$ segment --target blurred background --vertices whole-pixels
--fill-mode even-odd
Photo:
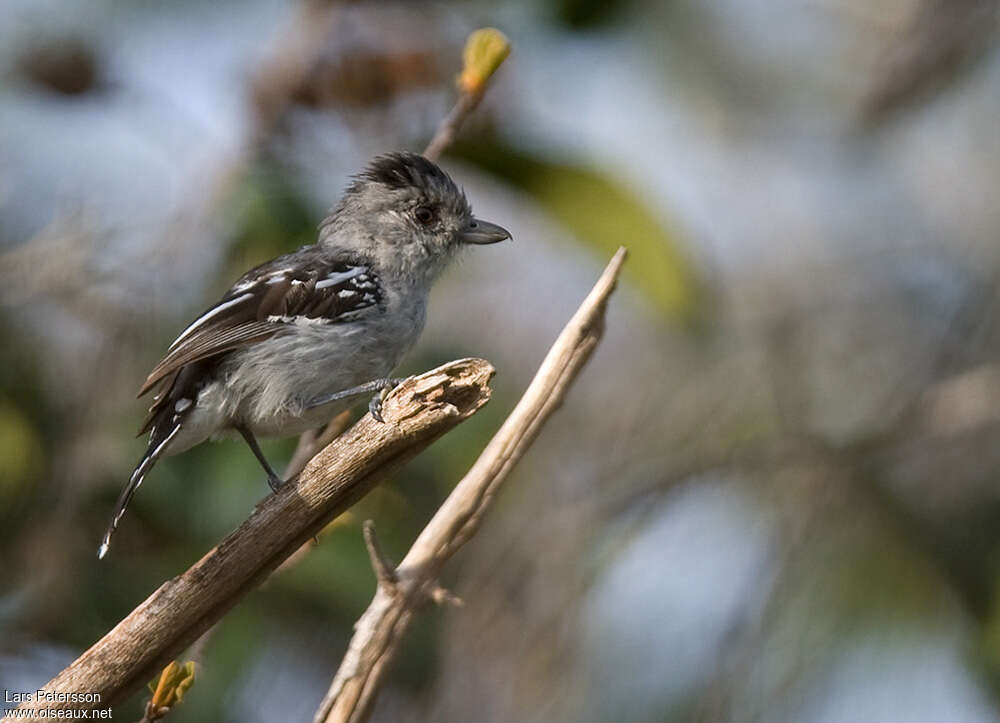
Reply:
[[[398,559],[516,402],[548,347],[619,243],[632,251],[601,348],[504,490],[480,535],[450,563],[444,583],[467,603],[460,609],[426,609],[409,634],[374,711],[375,721],[1000,721],[1000,125],[1000,41],[995,0],[729,0],[355,3],[279,0],[209,1],[1,0],[0,47],[0,689],[37,689],[170,576],[180,573],[243,519],[268,489],[254,459],[240,442],[210,443],[160,463],[137,496],[105,562],[94,554],[116,497],[145,445],[133,436],[146,408],[133,394],[173,337],[248,267],[315,239],[316,226],[354,173],[379,151],[422,148],[453,102],[463,40],[476,26],[495,25],[510,37],[514,50],[443,164],[465,188],[478,215],[511,229],[515,242],[471,251],[435,288],[425,335],[401,371],[418,372],[458,356],[485,356],[498,368],[492,402],[331,525],[315,547],[244,600],[199,648],[197,680],[171,721],[309,721],[375,588],[359,525],[372,517],[390,557]],[[135,721],[147,696],[138,693],[114,717]],[[289,458],[294,439],[264,446],[276,464]]]

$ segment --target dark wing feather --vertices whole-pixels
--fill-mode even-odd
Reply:
[[[145,395],[159,382],[186,365],[213,356],[239,348],[270,337],[277,331],[275,324],[264,322],[249,322],[229,328],[217,328],[192,336],[189,341],[176,347],[165,356],[150,373],[138,393],[139,397]]]
[[[259,342],[285,330],[298,321],[311,320],[315,323],[336,323],[355,319],[357,312],[383,303],[382,290],[377,278],[365,265],[349,261],[333,260],[312,247],[274,260],[256,268],[244,275],[220,301],[200,316],[174,341],[167,354],[152,370],[137,395],[142,396],[185,366]]]
[[[121,494],[99,550],[100,558],[107,552],[111,538],[131,499],[144,477],[180,431],[186,417],[195,406],[201,389],[214,379],[226,355],[238,348],[261,341],[298,323],[335,324],[355,319],[368,308],[384,305],[383,293],[378,280],[368,267],[355,262],[331,259],[327,252],[316,247],[309,247],[260,266],[244,275],[217,304],[210,308],[183,331],[170,347],[166,356],[152,371],[140,391],[140,396],[163,383],[140,433],[151,432],[147,450]]]

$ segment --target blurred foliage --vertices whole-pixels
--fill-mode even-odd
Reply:
[[[37,362],[29,345],[15,342],[15,331],[0,319],[0,336],[10,341],[0,344],[0,522],[13,524],[25,518],[17,513],[27,501],[31,490],[35,489],[45,471],[44,448],[49,441],[48,437],[57,423],[50,414],[50,406],[45,396]]]
[[[39,434],[29,418],[17,406],[0,396],[0,506],[10,509],[16,500],[38,476],[42,468],[43,449]]]
[[[919,100],[926,99],[962,78],[988,55],[988,40],[996,30],[997,0],[922,0],[916,3],[915,15],[906,31],[900,33],[883,62],[884,67],[872,80],[872,84],[861,104],[860,120],[873,125],[888,120],[898,113],[914,108]]]
[[[400,94],[437,86],[441,80],[435,56],[428,52],[360,52],[335,59],[321,58],[290,93],[290,98],[297,104],[312,108],[372,107],[390,102]],[[274,99],[267,96],[268,85],[258,86],[256,102],[263,108]]]
[[[709,308],[706,288],[673,225],[672,209],[655,208],[609,169],[546,153],[565,144],[545,133],[574,132],[572,116],[540,129],[536,148],[519,148],[495,136],[468,139],[453,151],[519,190],[602,262],[622,243],[630,248],[629,279],[661,317],[714,332],[713,343],[694,350],[672,335],[665,349],[651,324],[636,317],[615,329],[629,374],[665,370],[646,386],[594,371],[533,451],[519,475],[499,499],[487,529],[449,569],[468,604],[459,616],[429,607],[407,636],[385,695],[398,719],[470,720],[512,709],[506,720],[580,719],[557,714],[560,694],[593,702],[618,692],[640,702],[675,669],[643,691],[635,664],[643,645],[683,657],[673,578],[689,571],[665,566],[658,547],[635,576],[662,587],[616,588],[616,601],[633,619],[644,604],[670,611],[669,625],[623,630],[626,656],[591,692],[579,684],[589,579],[618,565],[631,527],[676,481],[709,482],[720,469],[751,469],[752,487],[779,490],[770,508],[788,520],[771,609],[760,611],[749,595],[717,646],[708,634],[696,642],[727,660],[694,672],[713,681],[695,694],[713,702],[746,683],[760,697],[819,699],[835,681],[828,668],[860,641],[910,651],[879,636],[902,629],[908,646],[944,626],[962,646],[972,637],[977,668],[1000,698],[1000,615],[995,485],[962,483],[962,467],[989,464],[996,429],[984,426],[967,448],[931,439],[955,457],[944,477],[922,469],[927,439],[912,437],[913,449],[859,452],[798,446],[799,406],[793,404],[787,428],[770,417],[770,387],[794,387],[781,369],[758,374],[756,355],[769,342],[756,323],[779,306],[807,326],[840,330],[845,357],[887,354],[886,368],[917,365],[904,329],[859,341],[853,326],[816,313],[827,306],[826,288],[847,287],[860,317],[875,319],[886,312],[855,294],[856,269],[839,278],[788,254],[813,237],[839,251],[891,232],[907,242],[992,243],[995,216],[981,213],[975,191],[992,188],[982,127],[992,130],[993,106],[979,98],[987,120],[962,111],[960,95],[981,86],[960,83],[994,40],[984,16],[997,2],[914,0],[918,20],[881,73],[864,71],[869,110],[918,118],[942,85],[954,91],[936,107],[950,122],[906,129],[913,137],[832,136],[781,132],[804,122],[749,91],[741,71],[784,89],[777,64],[809,74],[814,52],[836,76],[830,87],[849,84],[826,32],[845,36],[853,69],[858,36],[878,47],[884,9],[855,2],[805,11],[824,20],[818,33],[792,7],[761,13],[761,3],[637,3],[554,0],[541,8],[556,30],[507,8],[496,15],[539,68],[517,68],[582,92],[560,64],[586,55],[607,64],[626,47],[665,75],[624,74],[621,83],[668,97],[704,174],[691,177],[691,196],[706,202],[738,187],[745,203],[719,209],[720,236],[742,250],[750,220],[768,229],[760,267],[741,267],[719,289],[757,300],[740,308]],[[31,645],[83,649],[241,521],[268,489],[256,462],[240,440],[202,445],[160,464],[136,500],[110,559],[99,564],[92,549],[142,440],[130,439],[141,408],[119,389],[137,374],[134,349],[151,343],[150,308],[135,319],[135,297],[120,319],[101,318],[120,353],[100,357],[100,368],[53,355],[70,348],[21,333],[21,325],[64,321],[38,303],[30,315],[15,307],[0,326],[0,520],[6,535],[2,622],[15,621],[9,650],[29,661]],[[225,67],[221,84],[173,59],[223,53],[228,42],[261,47],[259,32],[272,16],[244,5],[246,27],[232,22],[198,45],[208,3],[165,4],[130,26],[105,13],[88,33],[36,34],[11,55],[9,102],[40,127],[49,127],[59,184],[17,184],[34,166],[12,166],[12,210],[45,188],[96,181],[119,165],[135,172],[134,144],[168,157],[205,135],[186,132],[172,106],[239,140],[239,128],[264,128],[250,103],[234,128],[207,109],[231,109],[235,75],[260,59],[246,54]],[[224,618],[199,656],[198,687],[171,720],[235,720],[239,706],[269,695],[320,691],[308,674],[331,675],[354,623],[376,586],[361,534],[361,521],[375,518],[387,556],[397,561],[505,416],[520,390],[511,375],[501,374],[488,407],[433,445],[320,534],[321,543],[271,577]],[[341,30],[282,100],[296,105],[275,139],[248,139],[250,166],[207,169],[232,184],[223,208],[212,207],[212,231],[224,225],[224,261],[189,309],[194,312],[252,266],[312,242],[321,216],[295,169],[296,134],[317,120],[344,144],[385,147],[431,128],[441,108],[419,105],[420,96],[445,96],[457,62],[440,48],[456,48],[455,18],[427,5],[383,14],[380,4],[342,4]],[[836,396],[865,397],[885,386],[880,372],[842,382],[832,361],[812,381]],[[508,87],[496,87],[511,138],[539,116]],[[400,371],[407,374],[471,352],[460,340],[423,351]],[[703,586],[705,609],[725,597],[730,580],[697,570],[681,587]],[[896,487],[884,477],[885,454],[930,480],[925,487]],[[849,672],[894,697],[902,685],[886,670],[856,666]],[[785,266],[808,292],[805,305],[773,287],[771,273]],[[670,154],[670,142],[653,134],[634,138],[629,152]],[[943,489],[968,503],[952,517],[925,501]],[[100,139],[103,155],[74,156],[66,138]],[[280,467],[296,440],[265,442],[265,453]],[[942,680],[957,673],[944,653],[926,664]],[[511,336],[498,343],[519,353],[545,340]],[[101,290],[109,278],[90,279],[69,263],[65,276]],[[141,702],[135,697],[115,710],[116,718],[136,720]],[[862,263],[896,269],[896,247]],[[191,188],[180,153],[170,185]],[[71,324],[52,328],[61,343],[87,331]],[[695,535],[680,540],[681,556],[695,554],[702,541]],[[141,72],[152,56],[164,62],[153,83]],[[701,64],[722,70],[706,84],[691,72]],[[888,203],[858,204],[876,184]],[[734,708],[710,720],[755,719]],[[59,375],[68,369],[82,376],[71,390]],[[735,105],[712,83],[741,90]],[[664,48],[671,33],[698,41]],[[968,180],[951,199],[955,168]],[[962,360],[976,356],[956,331]],[[804,364],[802,354],[787,354],[789,370]],[[752,581],[766,595],[770,571]],[[738,116],[743,104],[754,109],[753,124]],[[548,239],[517,238],[532,251]],[[117,52],[122,37],[142,52]],[[607,113],[603,121],[625,127],[620,114]],[[618,297],[615,311],[633,309],[630,299]],[[840,95],[826,107],[851,109]],[[156,319],[174,331],[183,319]],[[927,504],[926,520],[907,511]],[[767,685],[785,671],[789,685]],[[153,163],[141,180],[157,180]],[[160,136],[152,117],[172,131]]]
[[[82,38],[70,36],[49,39],[45,42],[36,44],[23,50],[16,60],[17,74],[27,81],[49,92],[65,96],[79,96],[99,88],[102,82],[100,59],[95,49]]]
[[[983,623],[979,631],[974,652],[979,668],[985,675],[995,695],[1000,699],[1000,563],[1000,557],[994,545],[992,560],[987,565],[992,573],[992,587],[989,598],[989,607],[985,612]]]
[[[307,204],[290,179],[289,173],[273,158],[264,157],[247,173],[241,176],[230,194],[222,214],[234,220],[234,230],[229,243],[229,273],[220,280],[223,289],[249,269],[276,256],[291,252],[304,245],[314,243],[320,218]]]
[[[598,171],[577,163],[551,161],[512,147],[497,138],[481,138],[459,142],[450,152],[475,163],[529,195],[603,261],[623,245],[629,248],[630,259],[624,272],[664,316],[689,327],[697,327],[704,313],[705,294],[695,269],[678,239],[646,205],[618,182]],[[518,243],[531,242],[522,238]]]
[[[604,27],[616,20],[633,4],[630,0],[555,0],[554,5],[556,16],[559,22],[575,30],[591,30]]]

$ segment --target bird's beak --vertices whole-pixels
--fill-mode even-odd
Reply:
[[[495,243],[512,238],[511,234],[505,229],[498,225],[478,219],[473,218],[459,234],[459,238],[462,243],[482,245]]]

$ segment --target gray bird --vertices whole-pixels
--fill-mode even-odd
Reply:
[[[180,453],[210,438],[241,435],[265,470],[273,490],[282,484],[257,445],[257,436],[291,436],[319,426],[364,394],[387,391],[397,380],[387,378],[416,341],[424,325],[428,296],[432,283],[465,244],[493,244],[511,237],[503,227],[476,219],[465,196],[448,175],[425,157],[408,153],[392,153],[375,158],[363,172],[356,176],[333,213],[320,225],[318,242],[269,261],[245,273],[220,300],[183,330],[141,386],[139,397],[159,387],[140,434],[149,432],[148,447],[120,495],[97,555],[103,559],[113,534],[137,488],[159,457]],[[380,393],[370,403],[371,412],[380,421]]]

